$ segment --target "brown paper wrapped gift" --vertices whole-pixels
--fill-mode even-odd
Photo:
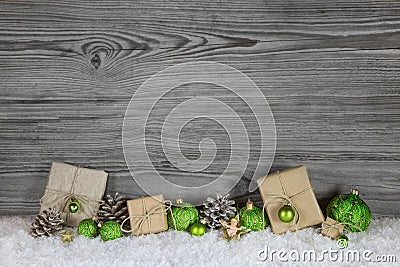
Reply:
[[[327,217],[325,221],[322,223],[321,230],[321,234],[324,235],[333,239],[335,239],[343,232],[344,228],[344,224],[340,223],[337,221],[329,217]]]
[[[305,166],[298,166],[286,170],[270,174],[257,180],[261,196],[268,215],[270,220],[272,231],[277,234],[284,233],[288,231],[292,231],[322,223],[324,221],[324,217],[318,204],[314,193],[310,183],[306,168]],[[278,216],[278,212],[281,207],[288,203],[291,204],[295,212],[295,218],[292,222],[286,223],[281,221]]]
[[[164,201],[163,195],[156,195],[154,196],[149,196],[131,200],[127,200],[127,205],[129,214],[131,230],[133,235],[139,235],[152,233],[156,233],[164,231],[168,229],[167,218],[167,210]]]
[[[64,163],[53,162],[50,171],[47,184],[44,195],[41,200],[41,212],[46,209],[51,208],[55,208],[61,212],[67,226],[76,227],[81,220],[92,217],[97,211],[105,190],[107,181],[108,174],[101,170],[97,170],[79,167]],[[80,209],[75,213],[69,212],[68,205],[74,198],[80,205]]]

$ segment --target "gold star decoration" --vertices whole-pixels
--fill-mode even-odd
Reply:
[[[67,230],[61,233],[60,232],[61,240],[63,243],[68,242],[74,241],[73,240],[74,236],[73,232],[67,229]]]

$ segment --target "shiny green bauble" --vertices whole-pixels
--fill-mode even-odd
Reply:
[[[203,224],[199,222],[195,222],[197,223],[192,224],[189,229],[190,233],[195,236],[201,236],[205,234],[206,230],[206,226]]]
[[[344,194],[334,197],[328,205],[326,212],[327,216],[341,223],[344,223],[344,227],[348,230],[355,232],[363,231],[366,230],[370,223],[372,215],[370,210],[366,203],[358,196],[358,190],[352,190],[351,194]]]
[[[198,221],[198,210],[192,205],[188,203],[184,202],[180,199],[178,199],[177,202],[177,206],[172,207],[170,212],[168,212],[168,226],[176,230],[187,230],[191,224],[192,224]]]
[[[68,204],[68,208],[69,212],[74,213],[78,212],[80,209],[80,205],[78,201],[74,199],[72,199]]]
[[[122,237],[122,232],[120,226],[120,224],[114,221],[107,221],[101,226],[100,231],[100,235],[103,241],[113,240]]]
[[[89,218],[81,221],[78,225],[77,231],[79,235],[82,235],[88,237],[94,237],[98,236],[99,232],[99,229],[96,222],[93,219]]]
[[[342,249],[347,247],[348,245],[349,240],[347,236],[343,234],[341,235],[340,235],[336,238],[337,246]]]
[[[283,222],[287,223],[290,222],[294,219],[295,215],[295,213],[293,209],[290,205],[284,205],[283,208],[282,206],[278,212],[279,219]]]
[[[246,227],[253,231],[256,231],[264,229],[268,224],[268,221],[267,217],[261,208],[254,206],[254,202],[248,201],[245,207],[242,207],[239,211],[240,224],[245,227]]]

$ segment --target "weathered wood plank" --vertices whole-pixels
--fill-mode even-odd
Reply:
[[[399,88],[400,52],[398,45],[400,38],[400,3],[392,1],[238,1],[164,2],[154,0],[133,3],[129,1],[113,2],[101,1],[80,3],[63,1],[0,2],[0,181],[0,214],[31,214],[37,212],[39,199],[43,192],[50,161],[65,161],[85,166],[104,169],[110,173],[107,191],[118,191],[133,197],[144,194],[134,183],[124,161],[121,142],[122,122],[126,107],[135,90],[149,77],[158,71],[174,64],[196,60],[210,60],[228,64],[242,71],[255,81],[267,98],[275,117],[278,141],[273,171],[300,164],[308,165],[313,184],[322,205],[337,192],[345,192],[357,185],[375,214],[398,214],[400,201],[400,92]],[[183,134],[184,140],[194,140],[183,147],[189,157],[196,157],[197,138],[205,132],[189,130]],[[168,175],[190,183],[190,174],[175,171],[160,160],[157,166]],[[232,193],[242,204],[247,198],[248,177],[244,177]],[[223,168],[227,158],[218,156],[215,166]],[[204,181],[208,181],[217,168],[202,174]],[[152,118],[155,126],[162,124],[162,118]],[[254,192],[251,197],[259,202],[258,192]],[[229,104],[237,104],[237,98],[228,99]],[[198,85],[188,91],[204,88]],[[216,131],[215,138],[221,138]]]

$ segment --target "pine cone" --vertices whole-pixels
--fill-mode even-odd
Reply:
[[[220,220],[227,221],[230,217],[235,215],[236,211],[235,204],[235,200],[228,200],[229,194],[222,195],[218,192],[216,199],[209,197],[207,198],[207,202],[203,203],[204,207],[200,212],[200,217],[209,228],[213,229],[217,229],[221,227]]]
[[[33,237],[48,236],[54,236],[55,233],[63,229],[63,225],[64,221],[61,217],[61,214],[54,209],[49,208],[49,210],[45,210],[40,214],[35,217],[35,221],[32,223],[31,228],[31,234]]]
[[[98,219],[101,222],[112,221],[110,220],[115,221],[121,224],[127,217],[129,217],[126,199],[118,193],[116,193],[114,198],[113,196],[107,195],[103,204],[101,204],[97,213]]]

